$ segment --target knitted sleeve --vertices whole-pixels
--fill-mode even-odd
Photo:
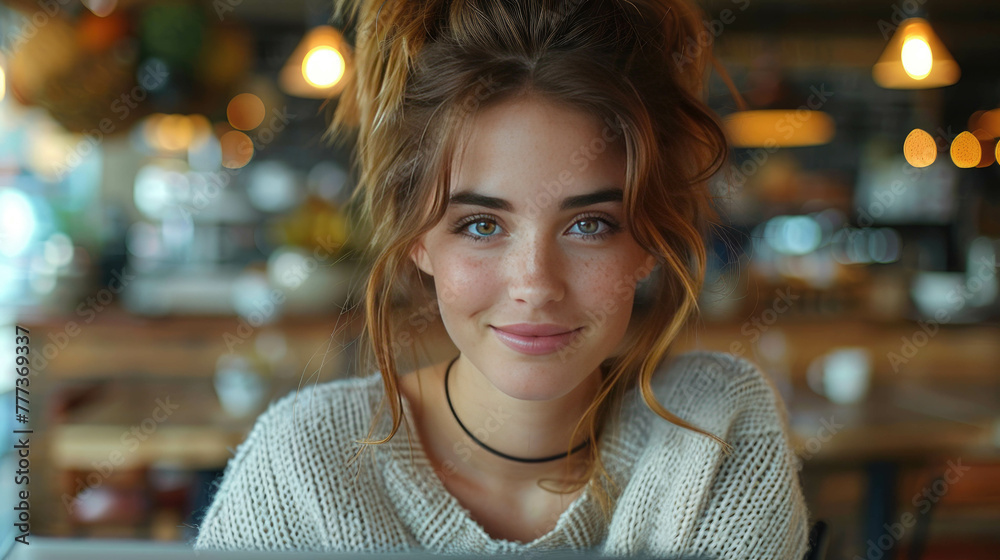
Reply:
[[[200,526],[194,545],[195,549],[260,550],[289,550],[297,548],[296,543],[302,535],[303,527],[293,500],[295,483],[294,462],[288,442],[295,436],[287,431],[293,426],[284,416],[289,403],[287,397],[273,404],[259,416],[246,439],[238,446],[234,457],[229,460],[216,493]]]
[[[732,447],[732,453],[723,456],[717,468],[708,501],[696,526],[700,528],[694,539],[696,548],[712,557],[730,560],[741,559],[802,560],[808,548],[808,514],[798,477],[800,463],[790,444],[785,409],[777,391],[760,369],[749,360],[718,353],[716,359],[724,362],[723,367],[716,370],[726,370],[725,400],[733,405],[728,431],[723,437]]]

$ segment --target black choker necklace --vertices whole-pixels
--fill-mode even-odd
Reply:
[[[451,401],[448,385],[448,380],[451,368],[459,356],[456,356],[449,364],[446,370],[445,379],[445,389],[447,402],[456,421],[465,433],[482,448],[500,457],[514,461],[526,463],[538,463],[551,461],[568,457],[586,447],[590,442],[589,438],[568,453],[564,453],[542,458],[522,458],[509,455],[496,450],[488,446],[473,435],[458,418]]]

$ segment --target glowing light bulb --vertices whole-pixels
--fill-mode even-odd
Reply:
[[[901,58],[903,67],[906,73],[913,79],[920,80],[926,77],[930,74],[933,64],[933,58],[929,44],[924,37],[918,36],[906,38],[902,47]]]
[[[323,88],[330,87],[341,79],[345,71],[345,61],[342,55],[335,49],[329,46],[319,46],[309,51],[302,62],[302,73],[307,82],[316,87]]]

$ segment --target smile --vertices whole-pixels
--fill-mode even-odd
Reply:
[[[568,345],[583,327],[565,333],[547,336],[526,336],[514,334],[491,326],[490,327],[497,338],[508,347],[518,352],[529,355],[545,355],[556,351]]]

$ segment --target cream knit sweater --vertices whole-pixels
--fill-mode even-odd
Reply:
[[[666,360],[652,380],[657,399],[671,412],[722,437],[734,447],[728,456],[709,438],[672,425],[649,410],[636,389],[627,394],[620,418],[611,420],[599,442],[606,468],[619,486],[613,518],[605,524],[589,486],[560,517],[552,531],[528,543],[491,538],[448,491],[433,470],[414,429],[409,429],[413,458],[403,428],[386,444],[371,446],[365,459],[349,468],[343,464],[356,448],[353,440],[367,437],[371,416],[383,393],[380,375],[330,381],[274,401],[260,417],[229,463],[194,543],[195,548],[376,552],[421,549],[438,553],[512,553],[552,549],[593,549],[607,555],[697,555],[728,559],[802,560],[807,548],[808,519],[798,479],[799,461],[789,447],[785,410],[772,385],[752,362],[720,352],[693,351]],[[391,414],[383,413],[377,437],[389,433]],[[408,401],[403,399],[407,419],[412,418]]]

